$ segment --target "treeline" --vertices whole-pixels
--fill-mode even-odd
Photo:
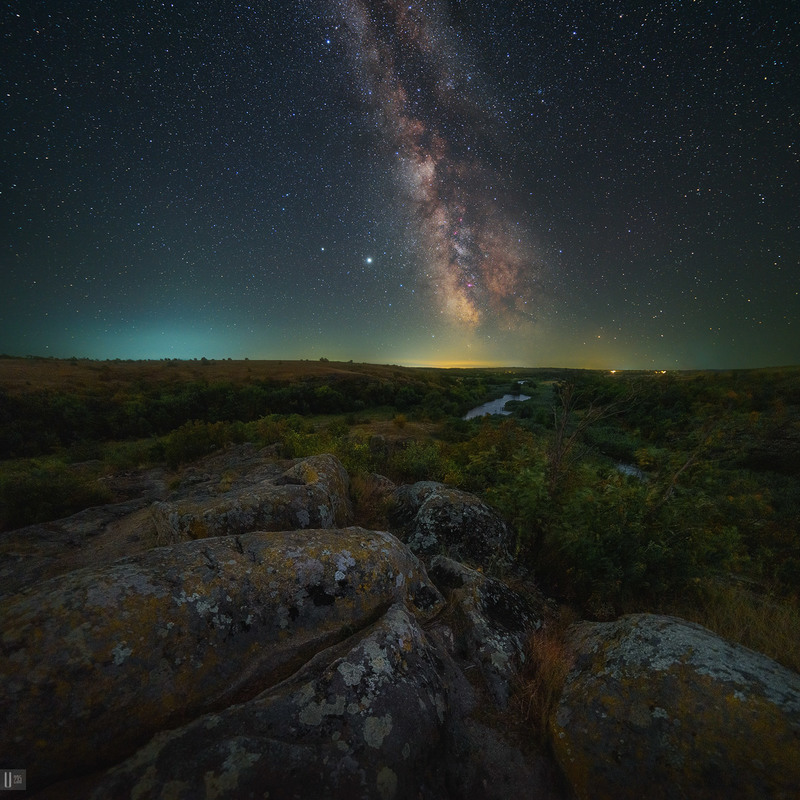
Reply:
[[[516,441],[511,459],[505,456],[493,463],[491,453],[504,449],[497,441],[491,447],[471,445],[471,464],[485,465],[477,482],[485,483],[485,493],[517,527],[521,550],[557,594],[570,597],[585,607],[618,609],[663,603],[665,599],[687,597],[707,586],[708,579],[734,575],[763,590],[796,597],[800,578],[800,369],[715,373],[636,375],[586,375],[555,385],[549,429],[523,417],[515,421],[516,431],[504,433]],[[536,409],[536,399],[520,405]]]
[[[87,392],[40,390],[13,396],[0,389],[0,458],[38,457],[81,442],[96,442],[164,435],[191,420],[206,422],[250,422],[272,414],[325,415],[360,412],[368,408],[390,407],[402,412],[414,410],[435,419],[463,413],[487,395],[488,387],[484,377],[421,376],[401,382],[366,378],[338,379],[316,379],[286,384],[268,380],[239,384],[229,381],[152,385],[140,383],[120,388],[94,388]]]

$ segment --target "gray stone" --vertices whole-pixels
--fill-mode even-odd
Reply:
[[[441,597],[414,555],[391,534],[353,528],[253,534],[201,540],[149,551],[102,568],[85,568],[42,583],[32,590],[9,597],[0,604],[2,627],[0,658],[0,751],[10,764],[24,764],[33,787],[121,760],[156,732],[249,697],[285,678],[319,651],[374,622],[391,605],[401,601],[423,617],[441,608]]]
[[[92,797],[96,800],[120,796],[134,796],[141,799],[164,797],[166,785],[173,800],[192,800],[199,797],[258,798],[440,798],[446,796],[442,766],[447,694],[436,649],[405,606],[395,604],[376,624],[358,636],[320,654],[297,673],[249,701],[200,718],[180,728],[160,734],[121,765],[95,780]]]
[[[505,708],[511,695],[513,681],[525,656],[525,646],[532,632],[541,626],[543,610],[499,581],[443,556],[438,556],[431,561],[428,572],[431,579],[448,599],[448,619],[454,632],[454,652],[471,667],[477,667],[495,704]]]
[[[469,564],[487,567],[505,567],[512,563],[510,552],[513,540],[511,532],[500,516],[474,495],[434,482],[424,481],[399,487],[393,495],[394,506],[390,516],[391,525],[397,528],[399,537],[407,543],[412,551],[423,557],[444,555]]]
[[[152,547],[155,539],[155,531],[149,512],[149,501],[142,498],[88,508],[69,517],[0,533],[0,597],[14,594],[47,579],[85,566],[107,563]]]
[[[558,759],[578,797],[653,798],[796,798],[800,781],[800,675],[751,650],[726,641],[701,626],[670,617],[639,613],[608,623],[581,623],[571,628],[568,641],[575,655],[575,666],[569,673],[552,727],[553,745]]]
[[[270,471],[258,482],[240,480],[227,491],[209,497],[195,487],[187,496],[165,502],[154,503],[151,510],[159,544],[164,545],[193,539],[239,534],[257,530],[284,530],[343,527],[353,521],[349,498],[349,476],[337,458],[331,455],[321,455],[299,460],[278,477]]]

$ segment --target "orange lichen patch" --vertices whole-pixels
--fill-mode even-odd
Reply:
[[[298,462],[285,473],[277,484],[269,480],[252,487],[247,492],[234,492],[193,501],[155,503],[151,508],[152,519],[156,530],[158,543],[164,545],[192,539],[240,534],[256,530],[289,530],[307,528],[329,528],[349,524],[352,516],[349,498],[349,479],[339,460],[330,455],[319,455]]]

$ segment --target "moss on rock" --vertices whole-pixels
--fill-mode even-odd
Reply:
[[[642,614],[626,616],[612,623],[582,623],[571,628],[568,641],[576,656],[575,666],[567,678],[552,729],[555,754],[579,798],[753,798],[795,798],[800,784],[800,676],[762,655],[726,641],[698,625],[670,617]]]
[[[392,604],[403,603],[422,617],[439,609],[442,599],[416,558],[391,534],[349,528],[250,534],[201,540],[153,550],[98,569],[86,568],[44,582],[32,590],[6,599],[0,607],[3,624],[0,655],[3,690],[0,700],[0,750],[10,763],[25,764],[33,787],[122,759],[154,733],[249,697],[286,677],[319,651],[372,623]]]

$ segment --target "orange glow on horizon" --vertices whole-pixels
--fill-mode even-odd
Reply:
[[[493,361],[449,361],[445,360],[425,361],[414,360],[416,361],[402,361],[398,364],[402,366],[442,369],[459,368],[487,368],[508,367],[508,363]]]

